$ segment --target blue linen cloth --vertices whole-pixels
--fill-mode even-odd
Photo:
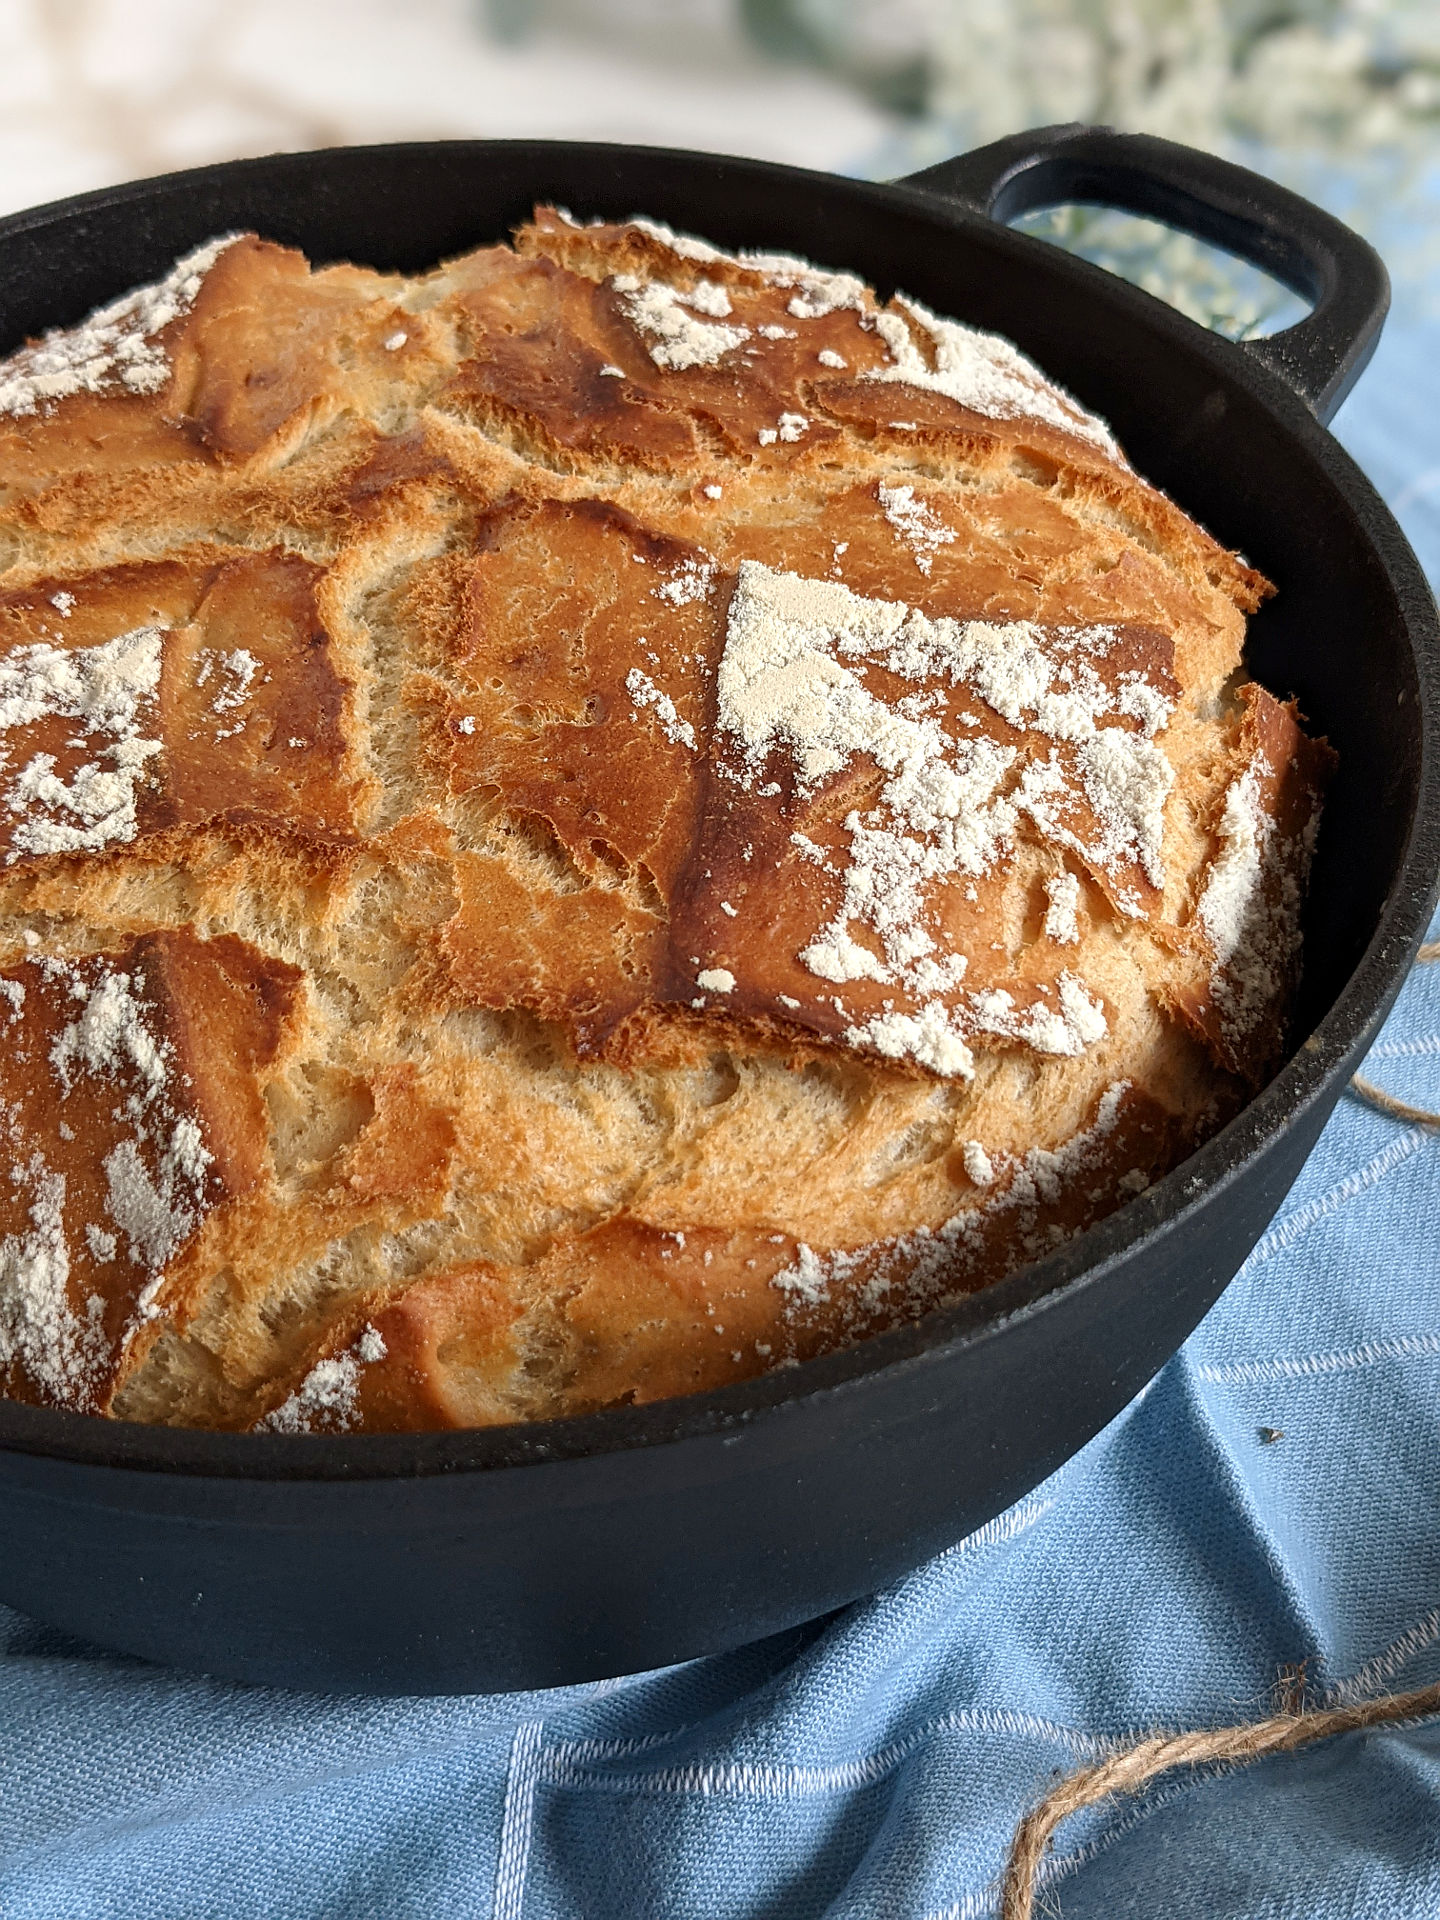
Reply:
[[[456,1920],[986,1920],[1014,1822],[1056,1775],[1143,1730],[1214,1726],[1266,1714],[1279,1670],[1303,1665],[1309,1699],[1338,1702],[1440,1680],[1440,1139],[1347,1098],[1247,1267],[1183,1351],[1109,1429],[1027,1500],[898,1585],[829,1619],[731,1655],[611,1683],[521,1696],[375,1701],[275,1693],[214,1683],[101,1653],[0,1609],[0,1916],[24,1920]],[[1248,1767],[1161,1778],[1139,1797],[1077,1816],[1061,1830],[1045,1884],[1063,1920],[1366,1920],[1440,1913],[1440,1725],[1433,1721],[1345,1738]],[[1390,334],[1340,427],[1440,573],[1440,330],[1418,317]],[[1406,1101],[1440,1107],[1440,966],[1414,974],[1365,1071]]]

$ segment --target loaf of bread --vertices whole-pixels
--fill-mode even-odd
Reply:
[[[11,1397],[126,1420],[291,1432],[490,1425],[679,1395],[793,1364],[985,1286],[1130,1200],[1233,1114],[1279,1060],[1299,961],[1299,911],[1330,752],[1241,667],[1245,619],[1270,588],[1131,469],[1107,429],[1005,342],[786,255],[729,256],[642,218],[584,225],[545,207],[515,236],[413,280],[306,259],[249,234],[215,240],[152,286],[0,363],[0,1076],[11,1165],[0,1203],[0,1380]]]

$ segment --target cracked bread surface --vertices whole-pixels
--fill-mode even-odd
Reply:
[[[156,285],[0,363],[0,1081],[11,1167],[0,1204],[0,1368],[10,1396],[130,1420],[302,1432],[502,1424],[687,1393],[797,1362],[989,1284],[1141,1192],[1233,1114],[1279,1060],[1299,961],[1299,910],[1331,755],[1242,666],[1245,621],[1270,587],[1131,470],[1108,430],[1006,343],[787,256],[730,256],[643,219],[582,226],[546,207],[514,237],[413,279],[329,266],[249,235],[212,242]]]

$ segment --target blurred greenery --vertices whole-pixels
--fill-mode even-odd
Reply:
[[[855,173],[894,178],[1024,127],[1079,120],[1162,135],[1236,158],[1318,200],[1371,236],[1386,254],[1404,299],[1440,302],[1440,0],[686,0],[667,9],[662,0],[488,0],[492,29],[513,34],[541,24],[568,34],[598,31],[681,58],[692,27],[720,22],[763,57],[826,72],[884,109],[890,131],[874,150],[854,156]],[[1020,225],[1104,264],[1231,336],[1275,330],[1298,317],[1304,305],[1261,273],[1170,229],[1104,210],[1071,207],[1029,215]]]
[[[1265,273],[1232,255],[1153,220],[1121,214],[1110,209],[1081,205],[1067,205],[1035,211],[1014,221],[1015,227],[1065,247],[1158,296],[1210,329],[1237,340],[1276,332],[1304,317],[1309,303]]]
[[[1155,132],[1217,149],[1237,141],[1365,154],[1379,145],[1418,147],[1440,135],[1440,9],[1435,0],[739,0],[740,17],[754,41],[776,57],[800,60],[835,71],[891,108],[970,144],[1028,125],[1075,119]]]
[[[1325,204],[1371,237],[1387,256],[1402,300],[1440,305],[1440,0],[740,0],[744,24],[756,42],[779,57],[803,59],[843,77],[897,114],[893,134],[864,171],[891,178],[1027,126],[1078,120],[1161,135],[1233,157]],[[1031,216],[1023,225],[1091,257],[1227,333],[1274,331],[1302,311],[1291,294],[1240,262],[1155,224],[1096,209],[1070,208]]]

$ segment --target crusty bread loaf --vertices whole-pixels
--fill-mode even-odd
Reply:
[[[1245,618],[1269,588],[1131,470],[1107,430],[1006,344],[783,256],[728,257],[644,220],[584,226],[545,208],[516,237],[414,280],[307,262],[251,235],[216,241],[154,286],[0,364],[0,1011],[11,1166],[0,1222],[0,1369],[11,1396],[127,1419],[292,1431],[495,1424],[683,1393],[789,1364],[985,1285],[1138,1193],[1234,1112],[1279,1058],[1299,955],[1299,907],[1330,753],[1240,667]]]

